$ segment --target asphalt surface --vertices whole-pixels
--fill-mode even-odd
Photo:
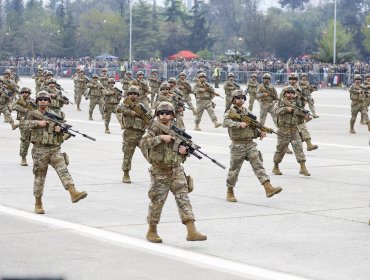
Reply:
[[[104,124],[96,108],[93,121],[88,120],[88,103],[83,99],[82,112],[78,112],[72,105],[64,107],[68,122],[76,129],[97,138],[96,143],[78,135],[62,145],[70,157],[69,169],[78,190],[88,191],[88,198],[73,205],[55,172],[49,167],[43,200],[46,215],[34,215],[32,160],[28,155],[28,167],[20,167],[19,146],[19,130],[14,131],[0,118],[0,277],[47,276],[68,279],[283,279],[370,280],[370,227],[368,223],[370,216],[370,162],[369,131],[357,121],[355,128],[357,135],[349,134],[350,104],[348,92],[342,89],[322,89],[314,94],[319,118],[307,123],[313,141],[320,149],[309,152],[305,150],[310,178],[299,175],[299,165],[293,155],[286,155],[280,166],[283,176],[276,176],[271,173],[273,165],[272,159],[276,145],[276,136],[270,135],[262,141],[256,140],[264,158],[264,165],[273,185],[282,186],[284,191],[268,199],[247,161],[242,168],[235,191],[238,203],[227,203],[225,183],[227,172],[206,159],[188,158],[184,170],[194,178],[195,189],[190,195],[198,229],[209,237],[206,242],[186,242],[186,227],[181,224],[173,197],[169,194],[158,229],[164,244],[152,244],[145,239],[147,229],[146,218],[149,200],[147,194],[150,183],[147,163],[139,150],[135,153],[131,173],[132,184],[122,184],[122,134],[117,121],[113,115],[110,135],[104,134]],[[207,153],[229,168],[229,142],[226,128],[214,128],[206,112],[201,123],[202,132],[195,131],[191,112],[185,111],[185,124],[194,141]],[[73,81],[59,80],[69,96],[73,100]],[[222,122],[224,101],[216,97],[216,114]],[[33,79],[23,78],[20,86],[34,87]],[[265,126],[274,127],[270,115]],[[253,111],[258,115],[258,103]]]

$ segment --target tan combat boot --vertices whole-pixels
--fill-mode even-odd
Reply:
[[[42,203],[41,196],[37,197],[35,197],[35,213],[38,214],[44,214],[45,212],[43,208]]]
[[[92,115],[89,115],[89,120],[93,120]]]
[[[355,134],[356,133],[354,129],[354,126],[355,122],[354,121],[350,121],[350,131],[348,131],[352,134]]]
[[[318,147],[317,145],[313,145],[311,141],[311,139],[308,139],[305,141],[307,145],[307,151],[311,151],[317,149]]]
[[[14,122],[9,123],[11,124],[12,130],[14,130],[18,128],[19,126],[19,125],[14,123]]]
[[[360,123],[362,125],[366,125],[366,124],[363,118],[361,118]]]
[[[28,166],[28,164],[25,156],[22,156],[21,162],[21,166]]]
[[[227,188],[227,195],[226,200],[230,202],[237,202],[237,200],[235,196],[234,195],[233,188]]]
[[[105,132],[106,134],[110,134],[110,131],[108,126],[105,126]]]
[[[162,243],[162,239],[158,236],[157,231],[157,225],[149,225],[149,228],[146,237],[148,241],[155,243]]]
[[[305,176],[309,176],[311,175],[306,168],[305,163],[306,162],[300,162],[300,166],[301,166],[300,168],[300,172],[299,173]]]
[[[81,192],[79,192],[76,190],[74,185],[70,185],[72,186],[69,186],[68,190],[70,194],[72,203],[77,203],[78,201],[87,197],[87,193],[85,191]]]
[[[188,233],[186,239],[188,241],[202,241],[207,240],[207,236],[197,231],[195,227],[194,222],[187,222],[186,225]]]
[[[280,187],[273,187],[270,182],[271,181],[265,181],[263,184],[264,189],[265,187],[266,197],[271,197],[276,194],[280,193],[282,190],[282,188]]]
[[[194,130],[199,131],[201,131],[201,127],[200,129],[199,124],[195,124],[195,126]]]
[[[370,130],[370,122],[367,123],[368,129],[369,132]]]
[[[214,127],[217,128],[223,125],[217,121],[214,121]]]
[[[77,111],[83,111],[81,110],[79,105],[77,105]]]
[[[287,148],[285,153],[288,154],[293,154],[292,150],[289,149],[289,147]]]
[[[272,170],[272,173],[276,175],[282,175],[282,172],[280,171],[278,163],[274,163],[274,166]]]
[[[195,108],[194,109],[193,107],[192,112],[195,117],[196,113],[197,113]]]
[[[129,170],[125,170],[124,173],[122,180],[123,183],[131,183],[130,175],[129,174]]]

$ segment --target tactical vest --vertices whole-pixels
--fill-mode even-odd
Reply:
[[[299,85],[301,88],[304,95],[304,96],[308,96],[310,93],[310,91],[308,87],[309,87],[309,82],[307,81],[301,81],[300,80]]]
[[[350,99],[353,101],[363,101],[367,98],[366,97],[365,93],[363,93],[361,87],[354,84],[352,85],[351,86],[349,90],[350,92]]]
[[[211,85],[210,85],[207,83],[202,84],[198,82],[197,81],[196,88],[196,98],[198,99],[205,100],[209,100],[213,98],[213,93],[211,90]]]
[[[294,127],[298,125],[298,124],[302,124],[304,121],[303,117],[297,115],[292,112],[291,113],[285,112],[285,113],[277,115],[277,123],[279,128],[282,127]],[[285,108],[288,107],[284,105],[280,105],[279,108]]]
[[[184,81],[180,79],[177,81],[177,85],[180,91],[185,95],[190,94],[192,91],[190,83],[187,81],[186,80]]]
[[[100,76],[99,79],[101,83],[104,87],[107,87],[108,81],[109,76],[107,75],[103,76]]]
[[[130,79],[124,78],[121,83],[123,84],[122,89],[124,90],[128,90],[129,86],[130,82],[131,84],[132,79]]]
[[[50,95],[51,101],[49,105],[49,108],[52,110],[58,110],[64,106],[64,103],[60,100],[57,99],[57,97],[54,97]],[[50,89],[52,88],[48,87],[45,89],[48,93],[53,94],[60,94],[58,90],[54,88],[55,89]]]
[[[231,140],[242,140],[253,139],[257,137],[258,137],[257,132],[258,131],[254,128],[248,127],[244,128],[236,127],[228,127],[228,133]],[[247,110],[244,108],[243,108],[242,112],[245,116],[247,114]],[[237,111],[233,108],[231,108],[224,114],[229,114],[227,113],[231,110]]]
[[[272,84],[267,85],[263,83],[263,84],[260,85],[259,91],[260,93],[264,93],[266,92],[270,94],[267,96],[262,95],[260,99],[261,99],[261,102],[273,102],[276,98],[277,100],[277,95],[276,91],[273,86],[274,85],[270,85]]]
[[[149,92],[149,88],[147,83],[144,80],[140,81],[137,79],[133,79],[129,85],[130,86],[135,86],[139,88],[139,97],[146,97],[146,93]]]
[[[63,133],[58,133],[54,132],[54,127],[52,126],[48,125],[45,127],[40,127],[32,128],[31,131],[31,135],[30,142],[34,144],[51,145],[60,145],[63,141]]]
[[[97,83],[99,82],[93,82],[93,81],[89,83],[88,86],[90,89],[90,96],[93,97],[101,97],[102,95],[101,88],[102,84]],[[91,87],[91,85],[93,86],[95,87]]]
[[[128,115],[123,117],[123,125],[124,129],[135,129],[145,131],[145,125],[144,120],[137,116],[134,117],[130,115]],[[127,109],[132,110],[128,107],[130,106],[125,106]]]
[[[154,89],[158,89],[160,85],[160,81],[159,81],[157,76],[151,75],[149,81],[149,86]]]
[[[259,86],[258,82],[255,82],[249,81],[247,85],[247,92],[252,94],[256,94]]]
[[[107,89],[103,91],[103,95],[105,96],[105,103],[108,104],[115,105],[119,103],[119,97],[116,91],[112,89],[107,88]]]

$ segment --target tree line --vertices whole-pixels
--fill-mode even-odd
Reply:
[[[181,0],[166,0],[163,7],[158,5],[157,0],[137,0],[132,3],[132,54],[134,59],[163,58],[184,49],[193,51],[205,58],[220,58],[228,49],[235,53],[233,59],[243,59],[242,55],[249,55],[256,58],[273,57],[283,58],[296,57],[305,54],[312,54],[321,61],[328,62],[333,61],[334,2],[322,0],[320,5],[312,5],[309,0],[279,0],[280,8],[261,9],[260,0],[212,0],[206,1],[194,0],[192,9],[188,10]],[[32,57],[41,56],[72,57],[95,56],[105,52],[127,59],[129,53],[129,0],[82,0],[78,1],[64,0],[50,0],[45,6],[42,0],[0,0],[0,56],[23,56]],[[357,59],[367,59],[370,48],[370,0],[337,0],[337,61],[342,62]]]

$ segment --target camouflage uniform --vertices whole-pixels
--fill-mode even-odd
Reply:
[[[363,84],[365,85],[368,90],[368,93],[366,99],[365,105],[367,109],[367,112],[369,112],[370,100],[370,93],[369,95],[370,89],[370,73],[367,73],[365,77],[366,77],[366,79]],[[362,115],[361,122],[362,124],[366,124],[363,118],[363,117]]]
[[[263,126],[264,125],[268,113],[270,113],[274,122],[275,126],[277,126],[276,119],[276,114],[274,108],[274,103],[278,98],[277,92],[274,86],[270,83],[268,83],[264,81],[259,87],[257,93],[257,98],[260,102],[260,122]],[[263,95],[268,92],[268,96]]]
[[[159,91],[159,89],[161,82],[157,75],[157,72],[152,71],[152,72],[149,78],[149,84],[151,92],[151,106],[153,106],[153,102],[154,102]]]
[[[83,70],[81,70],[79,75],[75,78],[76,86],[75,97],[75,101],[77,106],[77,110],[80,111],[81,111],[80,107],[82,96],[85,95],[85,94],[87,87],[88,80],[85,75]]]
[[[191,111],[192,109],[194,116],[196,113],[193,103],[192,105],[192,102],[190,94],[192,93],[192,88],[190,84],[186,79],[183,80],[180,78],[177,81],[177,85],[178,89],[182,92],[184,100],[188,106]],[[183,74],[186,78],[185,73],[180,73],[180,77]]]
[[[185,106],[185,104],[182,92],[178,89],[176,85],[177,81],[175,78],[170,78],[168,82],[169,82],[170,88],[170,95],[172,99],[172,102],[169,102],[174,106],[176,122],[176,126],[180,128],[185,129],[185,125],[183,119],[183,113],[185,109],[184,104]]]
[[[4,116],[4,122],[12,124],[11,125],[13,130],[17,128],[18,127],[15,123],[11,115],[10,108],[12,101],[13,96],[3,85],[3,80],[0,79],[0,114],[1,116],[1,112]]]
[[[42,74],[42,69],[38,69],[37,72],[37,74],[32,76],[33,79],[35,79],[35,87],[36,95],[41,89],[41,87],[44,81],[44,78]]]
[[[131,72],[126,72],[125,76],[126,77],[121,80],[122,86],[122,88],[124,92],[124,96],[126,96],[126,93],[129,87],[129,85],[132,81],[131,74]]]
[[[135,79],[130,82],[129,87],[134,86],[138,88],[139,90],[139,94],[140,94],[138,99],[139,103],[141,103],[147,108],[150,108],[149,104],[149,100],[147,95],[150,94],[150,89],[148,84],[146,80],[142,79],[143,80]],[[139,75],[144,74],[140,71],[136,74]],[[150,114],[151,112],[151,110],[149,109]]]
[[[95,80],[94,78],[87,84],[87,88],[89,88],[89,97],[90,101],[89,106],[89,120],[93,120],[92,119],[93,112],[97,104],[99,106],[99,110],[103,118],[104,118],[104,114],[102,98],[102,90],[104,89],[103,85],[98,81],[100,80]]]
[[[370,124],[367,111],[366,96],[364,91],[361,87],[361,85],[355,83],[351,85],[349,89],[351,102],[351,114],[350,127],[350,131],[351,133],[355,133],[354,129],[354,125],[358,114],[360,112],[363,118],[363,121],[368,125],[368,129],[370,132]],[[355,80],[357,80],[361,79],[361,75],[355,75]]]
[[[196,110],[197,114],[195,120],[195,130],[200,130],[199,125],[201,121],[204,110],[208,110],[207,111],[212,121],[215,125],[215,127],[218,127],[222,125],[217,121],[217,117],[215,114],[214,109],[215,105],[212,101],[212,100],[216,95],[214,88],[209,83],[198,80],[194,86],[193,89],[194,94],[195,92],[196,100]]]
[[[256,80],[250,79],[247,84],[247,87],[246,91],[249,96],[249,105],[248,110],[251,111],[253,110],[253,106],[255,101],[257,92],[260,85],[259,84]],[[255,76],[256,78],[256,75]]]
[[[228,76],[229,79],[224,83],[224,86],[223,86],[225,93],[225,107],[227,111],[231,106],[232,104],[232,92],[241,88],[240,87],[237,83],[236,85],[235,81],[232,79],[229,78],[234,77],[236,76],[232,73],[229,73]]]
[[[65,103],[61,97],[62,96],[61,91],[60,91],[55,87],[50,87],[50,84],[54,83],[55,85],[56,83],[57,82],[53,79],[50,79],[46,82],[48,82],[48,84],[44,90],[50,94],[51,102],[49,105],[49,109],[58,114],[64,114],[61,110],[64,105],[68,103],[66,101]]]
[[[299,86],[302,90],[302,94],[305,98],[305,99],[308,104],[309,108],[312,113],[314,118],[317,118],[318,116],[316,113],[314,105],[314,100],[312,97],[312,93],[313,91],[312,86],[311,88],[308,80],[300,80],[299,82]],[[307,77],[307,75],[306,74],[302,74],[302,77]]]
[[[108,86],[104,91],[103,89],[104,107],[104,113],[105,129],[105,133],[110,133],[109,129],[109,125],[111,117],[111,114],[116,112],[117,105],[119,104],[120,98],[119,94],[118,93],[114,88],[115,87],[110,87]],[[109,78],[113,81],[108,81],[108,83],[112,82],[114,85],[114,78]]]

